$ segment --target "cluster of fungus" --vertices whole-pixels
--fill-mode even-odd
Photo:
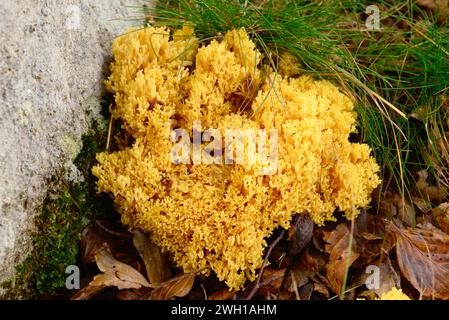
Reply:
[[[369,205],[371,192],[380,182],[377,173],[379,169],[367,145],[348,142],[349,135],[355,131],[356,118],[352,101],[329,81],[317,81],[307,76],[291,77],[283,75],[264,65],[261,54],[244,30],[230,31],[220,39],[201,44],[195,37],[192,29],[185,27],[173,32],[166,28],[147,28],[131,32],[116,39],[113,44],[114,60],[111,65],[112,74],[106,82],[107,89],[115,95],[115,105],[112,111],[113,117],[121,120],[122,128],[133,142],[119,151],[99,153],[97,157],[98,163],[93,169],[99,192],[112,193],[116,207],[125,225],[148,232],[152,240],[170,255],[174,262],[186,272],[202,272],[207,275],[211,270],[232,289],[241,289],[247,279],[254,280],[263,262],[263,253],[267,239],[277,227],[287,228],[294,214],[308,214],[316,224],[335,219],[333,213],[338,209],[350,217],[354,215],[355,208]],[[196,120],[205,128],[214,128],[222,132],[228,129],[253,129],[278,130],[277,172],[264,175],[260,162],[236,164],[174,163],[172,157],[174,141],[170,139],[173,129],[183,128],[191,132]]]

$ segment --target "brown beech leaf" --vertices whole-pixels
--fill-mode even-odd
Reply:
[[[374,260],[375,260],[384,252],[388,252],[387,248],[389,243],[389,239],[383,238],[380,235],[368,233],[363,233],[356,236],[358,252],[360,252],[360,256],[357,262],[357,265],[361,265],[372,264]]]
[[[447,202],[441,204],[437,207],[433,209],[432,210],[432,215],[433,219],[436,223],[437,226],[443,231],[448,234],[449,234],[449,203]]]
[[[294,255],[298,254],[309,244],[312,239],[314,227],[314,225],[309,215],[300,214],[297,217],[296,223],[291,227],[288,233],[289,245],[289,251],[288,251],[290,255]]]
[[[284,287],[290,292],[294,292],[298,288],[303,286],[309,282],[311,277],[312,277],[319,272],[319,263],[315,257],[310,254],[307,249],[304,251],[298,261],[291,269],[285,279]]]
[[[315,228],[314,231],[312,239],[313,246],[318,250],[322,252],[325,252],[325,245],[326,243],[323,238],[324,238],[324,232],[323,228]]]
[[[324,285],[320,283],[314,283],[313,287],[313,291],[315,291],[321,294],[326,298],[329,298],[329,292],[328,288]]]
[[[442,24],[446,21],[449,16],[449,0],[417,0],[417,4],[418,4],[427,8],[434,12],[438,17],[438,22]]]
[[[412,200],[414,205],[421,211],[424,213],[428,213],[432,208],[432,204],[430,200],[427,200],[425,199],[421,196],[412,196]]]
[[[168,300],[174,297],[182,297],[188,294],[191,290],[193,286],[195,278],[195,273],[188,273],[186,274],[182,274],[160,284],[152,291],[150,295],[144,297],[143,299],[148,298],[152,300]]]
[[[290,300],[294,299],[294,295],[281,287],[277,295],[277,300]]]
[[[142,274],[132,267],[115,259],[108,251],[102,250],[95,255],[96,262],[98,267],[103,273],[95,276],[93,280],[89,284],[89,286],[115,286],[119,289],[137,289],[143,286],[146,287],[151,287],[151,286]]]
[[[219,291],[212,293],[208,298],[208,300],[230,300],[234,299],[236,292],[231,290],[231,291],[227,288],[226,288]]]
[[[434,12],[442,15],[445,17],[448,15],[449,11],[449,1],[447,0],[418,0],[415,2],[419,5],[429,9]]]
[[[403,275],[423,296],[433,297],[443,299],[449,299],[449,236],[432,225],[419,225],[414,229],[409,229],[398,228],[391,223],[387,226],[396,236],[396,252],[399,266]]]
[[[116,297],[119,300],[139,300],[141,296],[133,290],[123,290],[119,292]]]
[[[271,265],[278,269],[289,268],[287,267],[291,266],[294,260],[292,256],[288,255],[286,251],[284,246],[275,246],[271,252],[269,259]]]
[[[314,288],[314,284],[312,283],[308,283],[300,288],[299,291],[299,296],[300,300],[305,300],[309,301],[313,292]]]
[[[391,221],[394,217],[398,219],[408,226],[415,226],[415,217],[416,213],[413,205],[408,201],[396,193],[388,192],[386,196],[382,200],[380,203],[380,212]]]
[[[79,290],[69,299],[74,300],[87,300],[104,290],[107,287],[103,285],[98,286],[90,285],[90,284]]]
[[[336,229],[330,232],[324,232],[324,239],[327,243],[325,247],[326,251],[330,254],[329,262],[326,266],[326,274],[331,288],[335,293],[340,294],[341,291],[344,284],[344,279],[347,267],[349,268],[359,256],[354,247],[349,248],[350,236],[350,231],[346,224],[342,223],[336,227]]]
[[[418,181],[416,182],[416,186],[419,191],[421,197],[425,200],[440,203],[447,197],[448,193],[445,187],[439,186],[429,185],[428,180],[429,174],[426,170],[422,170],[417,172],[418,176]]]
[[[379,283],[379,287],[372,290],[377,294],[378,298],[379,297],[391,290],[393,287],[400,288],[400,276],[398,272],[394,268],[388,256],[384,256],[382,262],[379,261],[376,265],[379,269],[379,274],[380,278]]]
[[[387,292],[393,287],[397,288],[401,288],[400,279],[400,274],[394,268],[388,256],[385,255],[373,262],[368,266],[359,270],[360,275],[354,279],[350,286],[353,287],[358,287],[360,286],[367,287],[363,294],[367,297],[372,297],[376,298]]]
[[[369,241],[382,240],[383,238],[379,235],[366,232],[362,232],[364,233],[359,234],[359,238],[360,237],[364,239]]]
[[[146,234],[139,230],[134,231],[133,243],[135,247],[138,251],[145,265],[147,274],[151,284],[156,284],[161,283],[171,277],[171,273],[169,269],[164,256],[161,252],[160,248],[152,242]]]
[[[260,283],[260,287],[257,293],[262,296],[266,296],[271,293],[278,291],[282,284],[285,275],[286,269],[275,269],[267,267],[263,270],[263,272]]]
[[[108,246],[106,241],[100,234],[98,228],[93,225],[90,225],[82,231],[80,244],[81,248],[81,253],[82,259],[84,264],[95,262],[95,254],[103,249]]]

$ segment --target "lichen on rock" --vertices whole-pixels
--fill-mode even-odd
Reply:
[[[52,183],[66,172],[66,178],[77,180],[81,177],[72,163],[83,135],[88,131],[101,108],[99,100],[103,93],[103,65],[109,58],[111,41],[137,22],[126,19],[139,7],[152,5],[150,0],[48,0],[42,1],[0,1],[0,69],[2,73],[0,80],[0,270],[0,283],[15,281],[16,271],[33,251],[33,238],[39,216],[43,215],[43,204],[49,190],[57,187]],[[47,238],[47,227],[39,237]],[[0,299],[7,293],[0,289]],[[67,144],[64,137],[73,140]]]
[[[200,46],[191,29],[184,28],[171,34],[167,28],[146,28],[125,34],[113,43],[114,61],[111,66],[112,74],[106,82],[107,87],[115,96],[114,117],[120,119],[127,134],[133,138],[133,144],[113,153],[101,153],[97,155],[98,164],[93,169],[99,192],[112,193],[123,223],[131,228],[140,228],[150,234],[153,241],[172,256],[175,263],[187,272],[202,272],[207,274],[212,270],[233,289],[241,289],[246,279],[253,280],[262,264],[266,238],[279,226],[287,228],[294,214],[299,213],[308,214],[317,225],[334,219],[334,211],[341,210],[349,217],[355,215],[355,208],[368,206],[373,189],[380,183],[377,173],[379,169],[367,145],[348,142],[349,135],[356,131],[355,123],[356,119],[352,101],[329,81],[318,81],[306,76],[287,79],[263,64],[262,55],[244,30],[234,30],[227,33],[221,41],[214,40]],[[226,129],[277,130],[278,140],[277,170],[275,174],[262,174],[263,163],[221,164],[174,164],[171,157],[174,142],[169,139],[172,130],[178,128],[189,130],[191,139],[194,133],[192,129],[198,120],[204,128],[214,128],[224,135]]]

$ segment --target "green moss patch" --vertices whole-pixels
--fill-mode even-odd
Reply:
[[[105,200],[96,194],[94,178],[91,174],[91,168],[95,161],[96,153],[104,150],[107,134],[107,127],[95,120],[92,127],[83,138],[83,148],[74,162],[84,177],[84,181],[79,183],[68,183],[62,178],[63,174],[54,178],[51,184],[56,191],[49,191],[43,205],[42,213],[35,220],[36,229],[32,238],[33,246],[33,251],[17,269],[16,276],[1,286],[7,290],[5,299],[41,298],[47,295],[65,294],[65,282],[67,275],[65,271],[67,266],[77,264],[79,251],[79,241],[82,230],[94,218],[101,217],[110,206],[104,205]]]

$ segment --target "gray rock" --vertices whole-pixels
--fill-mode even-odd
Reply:
[[[22,261],[30,251],[30,232],[33,228],[33,219],[40,211],[47,189],[47,181],[52,175],[65,169],[67,177],[82,180],[72,163],[81,147],[81,136],[89,127],[93,118],[98,115],[99,103],[106,60],[110,55],[110,46],[113,39],[138,22],[123,18],[139,15],[136,7],[151,1],[143,0],[0,0],[0,203],[0,283],[14,275],[14,266]]]

